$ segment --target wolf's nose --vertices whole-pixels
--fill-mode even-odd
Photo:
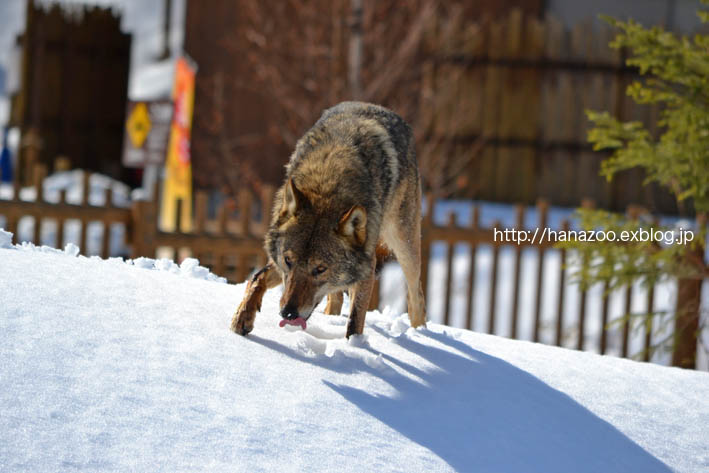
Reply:
[[[288,304],[286,306],[281,309],[280,313],[281,317],[285,319],[292,320],[298,317],[298,313],[296,308],[292,305]]]

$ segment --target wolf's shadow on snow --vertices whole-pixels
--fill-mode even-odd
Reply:
[[[567,395],[553,388],[529,373],[503,360],[478,351],[447,335],[426,330],[417,331],[418,335],[446,345],[452,351],[421,344],[414,338],[403,336],[395,338],[376,326],[369,326],[403,348],[418,354],[438,368],[433,370],[421,369],[382,353],[385,364],[394,365],[421,379],[422,383],[393,369],[373,368],[357,357],[346,363],[330,363],[327,356],[308,357],[275,341],[251,335],[252,340],[295,359],[338,372],[367,372],[389,383],[398,393],[392,397],[374,395],[360,389],[323,380],[328,386],[367,413],[418,444],[430,450],[458,471],[467,472],[638,472],[671,472],[670,468],[642,448],[613,426],[597,416]],[[362,347],[376,355],[380,353],[368,347]]]

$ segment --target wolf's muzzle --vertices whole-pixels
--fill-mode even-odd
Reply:
[[[288,320],[292,320],[298,317],[299,315],[296,307],[290,304],[288,304],[282,308],[280,312],[281,317]]]

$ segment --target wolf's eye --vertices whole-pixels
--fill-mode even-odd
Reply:
[[[284,261],[289,270],[292,266],[292,262],[289,256],[284,256]]]
[[[313,271],[313,275],[319,275],[323,273],[327,270],[327,267],[323,265],[318,265]]]

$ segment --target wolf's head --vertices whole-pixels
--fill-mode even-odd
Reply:
[[[307,320],[315,307],[327,294],[346,288],[370,275],[372,258],[364,250],[367,237],[367,213],[364,207],[357,205],[347,205],[340,211],[331,211],[339,205],[335,202],[314,204],[307,194],[298,189],[292,179],[289,179],[277,196],[272,222],[266,238],[266,249],[282,275],[285,287],[280,303],[282,318],[291,319],[299,316]]]

